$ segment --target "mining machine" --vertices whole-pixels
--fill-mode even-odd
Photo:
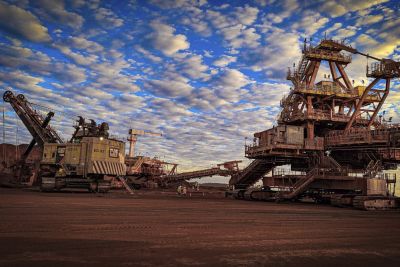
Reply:
[[[80,117],[74,127],[75,131],[69,142],[64,142],[53,128],[48,124],[55,113],[49,112],[45,118],[38,112],[32,108],[32,104],[21,94],[15,96],[12,91],[6,91],[3,96],[4,101],[9,103],[30,133],[33,139],[21,159],[21,166],[33,148],[37,144],[43,152],[39,170],[39,179],[41,182],[41,189],[44,191],[60,190],[65,187],[74,188],[85,188],[91,191],[102,192],[108,191],[110,187],[109,178],[125,175],[126,171],[126,167],[124,163],[125,146],[124,142],[110,138],[108,132],[109,128],[108,124],[104,122],[99,125],[94,121],[86,122],[84,118]]]
[[[158,133],[144,130],[130,129],[129,131],[129,135],[127,139],[130,145],[129,148],[129,152],[125,158],[126,170],[127,168],[126,174],[124,177],[126,181],[129,186],[135,189],[139,189],[143,187],[151,188],[161,186],[165,186],[159,183],[159,177],[165,175],[171,175],[176,174],[177,164],[164,161],[156,157],[149,157],[137,155],[135,157],[135,146],[138,140],[138,136],[152,136],[158,137],[163,136],[162,133]]]
[[[390,59],[380,59],[361,52],[342,42],[324,38],[316,47],[305,41],[300,62],[288,70],[287,77],[293,84],[288,94],[281,101],[281,109],[276,127],[254,134],[254,143],[245,146],[245,156],[255,160],[241,172],[231,177],[230,185],[236,198],[279,200],[295,200],[305,196],[311,197],[318,201],[331,201],[337,203],[349,203],[362,208],[394,207],[398,204],[386,189],[387,183],[395,183],[396,179],[395,175],[384,175],[383,170],[396,169],[400,161],[400,125],[388,122],[379,113],[389,93],[391,80],[400,77],[400,63]],[[367,86],[361,85],[355,86],[344,69],[352,62],[351,54],[358,54],[375,61],[371,66],[367,66],[366,76],[372,80]],[[318,72],[323,62],[328,64],[330,72],[321,81],[316,82]],[[263,190],[252,189],[251,185],[263,178]],[[296,174],[286,174],[277,166],[290,165],[288,172],[296,172]],[[264,176],[272,171],[272,177]],[[378,82],[384,81],[383,86]]]

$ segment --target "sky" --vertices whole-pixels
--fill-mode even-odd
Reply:
[[[55,110],[56,115],[51,125],[67,140],[71,134],[73,122],[77,114],[94,119],[99,123],[103,121],[109,122],[111,135],[126,139],[129,128],[141,129],[163,133],[162,137],[139,137],[137,150],[141,155],[154,156],[179,164],[180,171],[210,167],[227,160],[243,160],[245,165],[244,150],[245,138],[251,141],[253,133],[272,127],[280,110],[280,99],[289,91],[291,84],[285,79],[287,68],[300,60],[304,37],[316,44],[325,36],[346,42],[359,50],[372,55],[400,60],[400,2],[383,0],[369,1],[362,0],[316,1],[289,0],[229,1],[184,0],[112,1],[14,0],[0,1],[0,83],[1,93],[8,89],[25,94],[30,101]],[[5,102],[6,126],[6,143],[29,142],[30,136],[9,105]],[[365,76],[366,59],[360,56],[353,56],[353,63],[345,68],[356,85],[368,80]],[[396,80],[383,109],[399,123],[400,86]],[[328,73],[328,67],[323,65],[319,74]]]

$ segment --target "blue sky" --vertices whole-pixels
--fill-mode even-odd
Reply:
[[[287,68],[300,59],[303,39],[312,37],[314,44],[326,34],[329,38],[342,39],[362,51],[381,57],[400,59],[400,5],[398,1],[294,1],[194,1],[184,0],[162,1],[86,1],[38,0],[0,1],[0,86],[26,95],[32,102],[41,104],[56,110],[55,127],[67,139],[71,133],[74,116],[79,115],[110,123],[111,133],[125,139],[129,128],[163,132],[163,137],[143,137],[139,139],[138,150],[142,155],[155,156],[180,164],[180,170],[205,167],[228,160],[243,159],[245,137],[251,138],[253,133],[271,127],[280,109],[279,104],[281,97],[289,91],[290,84],[285,78]],[[16,127],[19,129],[19,142],[26,142],[30,136],[7,105],[7,142],[15,142]],[[358,85],[365,79],[366,58],[353,56],[353,64],[345,68]],[[397,81],[383,109],[398,122],[400,95]],[[321,75],[328,72],[326,66],[322,66]]]

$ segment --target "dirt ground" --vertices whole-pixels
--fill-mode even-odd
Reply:
[[[168,193],[142,191],[132,196],[118,192],[101,195],[82,193],[44,193],[12,189],[0,189],[0,266],[170,266],[374,266],[400,266],[400,211],[370,212],[311,204],[281,204],[262,202],[251,202],[228,199],[214,195],[206,197],[198,196],[184,198]]]

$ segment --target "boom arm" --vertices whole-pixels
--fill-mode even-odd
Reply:
[[[32,136],[35,142],[41,147],[43,147],[44,143],[63,143],[62,139],[59,136],[48,124],[51,118],[54,114],[53,112],[49,112],[46,119],[34,110],[32,108],[27,100],[26,100],[24,95],[20,94],[16,96],[10,91],[6,91],[3,96],[3,100],[9,103],[12,107]]]

